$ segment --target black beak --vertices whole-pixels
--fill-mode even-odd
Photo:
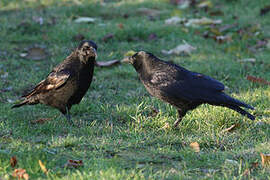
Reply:
[[[97,57],[97,52],[95,48],[91,47],[90,46],[91,53],[96,59]]]

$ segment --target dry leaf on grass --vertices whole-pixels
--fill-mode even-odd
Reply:
[[[10,160],[10,164],[12,168],[13,167],[14,168],[17,164],[17,160],[16,156],[12,156]]]
[[[110,67],[116,65],[117,65],[121,62],[118,60],[111,60],[109,61],[96,61],[95,66],[100,67]]]
[[[29,175],[27,174],[25,169],[19,168],[17,169],[15,169],[12,174],[12,176],[19,179],[23,179],[28,180],[29,179]]]
[[[95,18],[87,17],[80,17],[76,19],[73,21],[76,23],[93,23],[97,20]]]
[[[221,24],[222,22],[222,20],[214,20],[204,17],[200,19],[189,19],[185,24],[185,26],[190,27],[197,27],[205,25]]]
[[[26,53],[21,53],[20,56],[27,59],[36,60],[41,60],[47,58],[48,54],[46,51],[46,49],[42,47],[30,47],[32,48],[28,48]]]
[[[261,159],[261,163],[263,167],[269,166],[270,164],[270,154],[266,154],[260,153]]]
[[[192,51],[196,50],[196,48],[192,46],[185,42],[186,43],[177,46],[177,47],[170,50],[169,51],[163,50],[162,51],[163,54],[169,55],[173,54],[178,55],[190,55]]]
[[[69,168],[77,168],[83,166],[83,164],[82,160],[68,160],[68,161],[64,166],[64,167]]]
[[[267,80],[260,78],[252,76],[248,76],[246,77],[247,79],[248,80],[254,83],[258,83],[268,85],[270,85],[270,81],[269,83]]]
[[[136,11],[137,14],[149,16],[153,16],[153,17],[157,16],[161,14],[161,11],[155,9],[143,8],[138,8]]]
[[[212,8],[213,6],[212,2],[210,1],[204,1],[200,2],[197,6],[199,8]]]
[[[52,120],[52,118],[39,118],[41,119],[33,120],[30,122],[33,124],[43,124],[48,121]]]
[[[179,18],[178,16],[174,16],[170,18],[165,20],[165,24],[168,25],[175,25],[186,21],[186,19],[184,18]]]
[[[200,152],[200,147],[198,143],[196,142],[192,142],[190,145],[191,148],[196,152]]]
[[[46,167],[41,161],[40,159],[39,161],[38,161],[41,169],[43,173],[47,174],[48,172],[47,168]]]

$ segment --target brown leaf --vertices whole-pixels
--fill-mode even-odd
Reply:
[[[16,166],[17,162],[16,156],[12,156],[10,160],[10,163],[11,167],[15,168],[14,167]]]
[[[265,167],[270,165],[270,154],[266,154],[260,153],[261,158],[261,162],[262,166],[264,166]]]
[[[192,142],[190,145],[191,148],[196,152],[200,152],[200,147],[198,143],[196,142]]]
[[[46,48],[38,47],[31,47],[30,49],[29,47],[26,53],[21,53],[20,56],[27,59],[36,60],[40,60],[45,59],[48,55],[45,49]]]
[[[64,166],[64,167],[69,168],[77,168],[83,166],[83,164],[82,160],[68,160],[68,161]]]
[[[33,120],[30,122],[33,124],[42,124],[48,121],[52,120],[52,118],[39,118],[41,119]]]
[[[105,42],[106,42],[111,39],[114,38],[114,34],[111,33],[106,35],[101,39]]]
[[[27,174],[25,169],[19,168],[17,169],[15,169],[12,174],[12,176],[19,179],[23,179],[28,180],[29,179],[29,175]]]
[[[105,61],[107,62],[103,61],[96,61],[95,65],[99,67],[110,67],[116,65],[117,65],[121,62],[118,60],[113,60],[109,61]]]
[[[43,173],[47,174],[48,172],[48,171],[46,167],[41,161],[42,160],[39,160],[39,164]]]
[[[266,6],[260,10],[260,15],[262,16],[266,14],[270,11],[270,5],[268,5]]]
[[[260,78],[252,76],[248,76],[246,77],[247,79],[248,80],[254,83],[258,83],[268,85],[270,85],[270,81],[269,83],[267,80]]]

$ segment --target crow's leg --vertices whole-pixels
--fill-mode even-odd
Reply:
[[[176,128],[181,121],[182,119],[185,115],[187,111],[186,110],[178,109],[178,118],[174,123],[174,128]]]
[[[69,110],[69,109],[66,105],[66,112],[65,116],[67,119],[70,125],[74,125],[73,120],[72,122],[71,116]]]

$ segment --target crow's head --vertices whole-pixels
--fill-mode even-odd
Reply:
[[[121,62],[129,63],[133,65],[133,67],[137,70],[135,71],[139,71],[143,69],[145,70],[147,67],[153,65],[153,59],[154,55],[148,52],[142,51],[140,51],[136,53],[132,56],[128,57],[122,60],[124,61]]]
[[[93,41],[89,40],[86,40],[82,41],[79,45],[77,49],[78,55],[81,61],[85,63],[86,63],[90,60],[95,60],[97,57],[97,46]]]

